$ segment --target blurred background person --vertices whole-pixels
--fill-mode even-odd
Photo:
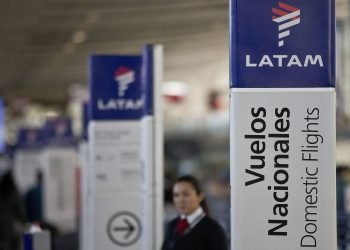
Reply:
[[[23,224],[25,221],[25,211],[24,206],[12,176],[11,170],[9,170],[0,178],[0,250],[18,250],[20,246],[21,232],[22,232]]]
[[[28,222],[38,225],[41,229],[49,231],[51,236],[51,249],[55,250],[59,248],[55,245],[59,232],[58,228],[54,225],[46,221],[43,216],[43,175],[41,170],[38,170],[36,174],[36,183],[29,189],[25,195],[25,203],[27,219]]]
[[[42,201],[42,175],[41,171],[38,171],[36,175],[36,181],[35,185],[31,187],[28,191],[25,196],[26,211],[29,223],[30,222],[34,222],[41,223],[43,219],[43,214],[42,216],[43,211],[42,206],[43,206]]]
[[[177,210],[180,215],[168,223],[164,240],[162,250],[228,250],[226,237],[224,231],[218,223],[210,217],[204,194],[201,190],[198,180],[195,177],[188,175],[179,178],[175,183],[173,189],[173,200]]]

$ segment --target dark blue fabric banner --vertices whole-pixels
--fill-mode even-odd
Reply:
[[[143,107],[143,101],[141,87],[141,70],[142,56],[120,56],[94,55],[90,57],[90,74],[89,78],[90,84],[90,99],[91,97],[90,110],[91,114],[90,118],[93,120],[137,120],[142,117]]]
[[[43,129],[37,128],[23,128],[19,130],[17,142],[16,149],[37,149],[41,148],[44,144],[44,136]]]
[[[230,88],[252,88],[323,87],[334,87],[335,83],[335,23],[334,0],[281,0],[231,0],[230,11]]]

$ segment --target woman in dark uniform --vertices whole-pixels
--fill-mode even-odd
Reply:
[[[217,222],[208,216],[208,210],[204,195],[201,190],[197,179],[190,175],[179,178],[175,183],[173,189],[173,200],[176,208],[180,215],[176,218],[169,222],[165,235],[165,239],[163,243],[162,250],[227,250],[227,241],[223,230]]]

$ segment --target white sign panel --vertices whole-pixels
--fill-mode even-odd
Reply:
[[[142,242],[142,249],[149,250],[156,248],[160,248],[163,238],[162,226],[163,224],[163,192],[161,180],[163,172],[162,165],[159,161],[159,154],[162,154],[162,144],[155,148],[156,140],[154,130],[154,117],[147,116],[142,119],[142,150],[141,154],[142,188],[142,221],[144,225],[150,225],[148,230],[143,233]]]
[[[20,150],[16,152],[14,159],[14,175],[16,183],[20,191],[24,194],[31,188],[36,185],[37,181],[37,176],[41,168],[41,159],[40,150],[28,150]]]
[[[44,218],[57,226],[60,230],[68,232],[76,230],[76,206],[77,202],[76,193],[77,188],[76,179],[76,171],[78,160],[77,152],[72,148],[50,148],[44,151],[43,156],[44,184],[43,192],[44,196],[43,202],[44,204]]]
[[[80,143],[79,148],[79,155],[80,177],[80,213],[79,246],[81,250],[88,250],[90,246],[88,245],[89,238],[92,235],[90,231],[91,227],[91,223],[89,217],[91,206],[89,206],[89,199],[91,196],[91,188],[89,184],[89,166],[88,149],[88,145],[85,141]]]
[[[140,249],[141,225],[140,215],[141,211],[141,197],[140,188],[141,184],[140,151],[140,121],[99,121],[97,122],[91,121],[89,126],[90,150],[90,154],[93,182],[92,198],[93,204],[93,232],[94,238],[93,243],[94,249]]]
[[[140,121],[121,121],[115,122],[101,121],[97,122],[91,121],[89,128],[90,129],[91,147],[91,160],[93,168],[94,182],[94,190],[95,194],[112,192],[113,194],[116,191],[120,192],[124,191],[131,192],[135,191],[139,192],[140,188]]]
[[[122,194],[118,193],[114,195],[109,194],[105,195],[101,194],[94,196],[94,200],[96,216],[94,218],[94,229],[93,227],[95,238],[94,249],[123,249],[127,250],[134,249],[140,249],[140,245],[139,240],[141,236],[142,230],[140,215],[140,193],[134,193]]]
[[[234,250],[259,250],[263,249],[274,250],[290,250],[307,249],[330,250],[336,247],[335,174],[335,93],[333,88],[311,89],[231,89],[231,134],[230,138],[232,206],[232,246]]]

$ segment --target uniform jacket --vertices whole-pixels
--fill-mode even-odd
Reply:
[[[199,222],[194,225],[194,227],[188,230],[181,236],[177,236],[175,232],[176,225],[180,218],[180,216],[169,222],[165,235],[165,239],[163,243],[162,250],[226,250],[228,249],[226,237],[224,232],[220,225],[216,221],[205,215]]]

